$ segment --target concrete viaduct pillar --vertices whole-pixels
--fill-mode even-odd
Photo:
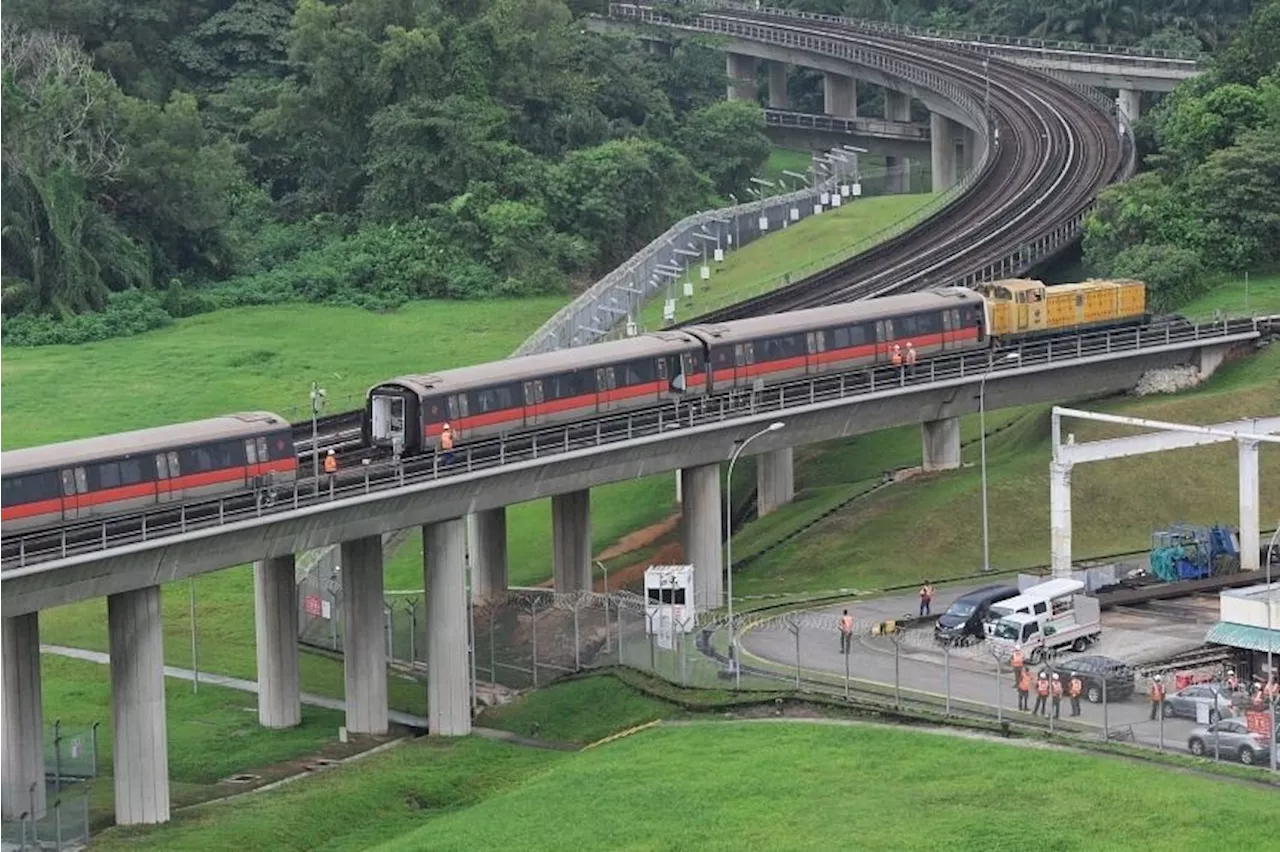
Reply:
[[[682,517],[685,560],[694,566],[695,608],[699,612],[720,607],[722,598],[721,526],[723,514],[720,473],[718,463],[685,469],[681,472],[685,485]]]
[[[342,608],[344,638],[344,658],[346,726],[352,733],[383,735],[388,729],[387,672],[382,542],[380,534],[344,542],[341,546]]]
[[[727,99],[731,101],[740,100],[753,102],[757,101],[757,61],[755,57],[731,53],[726,53],[726,74],[728,78],[727,93]]]
[[[509,580],[506,523],[506,507],[499,508],[474,513],[468,517],[468,550],[470,557],[472,573],[472,596],[477,605],[507,596]]]
[[[768,102],[770,108],[777,109],[789,109],[789,99],[787,86],[788,72],[788,64],[777,61],[769,61],[768,66],[768,89],[769,93]]]
[[[552,501],[554,583],[555,592],[563,593],[592,589],[590,511],[590,491],[584,490],[553,496]]]
[[[956,138],[960,129],[958,123],[938,113],[930,113],[931,147],[932,191],[939,192],[951,188],[957,181],[958,165],[957,161]]]
[[[825,72],[824,77],[824,112],[828,115],[846,118],[857,117],[856,82],[854,78],[829,72]]]
[[[888,193],[904,194],[911,192],[910,175],[912,164],[911,158],[899,157],[886,157],[886,168],[888,172],[886,187]],[[884,92],[884,116],[887,121],[909,122],[911,118],[910,104],[911,100],[909,95],[885,87]]]
[[[1141,118],[1141,92],[1134,90],[1120,89],[1117,101],[1118,110],[1133,124]]]
[[[921,423],[922,449],[922,471],[929,472],[955,469],[960,466],[961,458],[960,423],[957,417],[926,422]]]
[[[794,499],[794,449],[789,447],[757,456],[757,517],[763,517],[780,507],[789,503]]]
[[[1070,576],[1072,564],[1071,475],[1072,465],[1062,462],[1051,462],[1050,467],[1051,574],[1053,578],[1065,578]]]
[[[1254,571],[1259,569],[1260,563],[1259,471],[1259,441],[1239,441],[1238,445],[1239,481],[1239,509],[1240,513],[1239,530],[1241,571]]]
[[[467,621],[470,611],[466,593],[466,523],[462,518],[423,526],[424,584],[428,600],[427,624],[428,636],[428,717],[430,734],[444,736],[465,736],[471,732],[471,700]]]
[[[288,728],[301,723],[298,649],[299,619],[295,579],[295,558],[290,554],[257,562],[254,567],[256,649],[257,653],[258,707],[260,724],[268,728]]]
[[[31,819],[42,819],[46,811],[42,692],[39,641],[38,612],[3,619],[3,766],[0,779],[2,783],[3,820],[16,821],[26,812]]]
[[[110,595],[107,600],[113,727],[113,762],[115,818],[118,825],[162,823],[170,819],[161,594],[160,586],[148,587]]]

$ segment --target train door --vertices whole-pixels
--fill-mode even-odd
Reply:
[[[951,309],[942,311],[942,329],[940,349],[944,353],[954,346],[954,338],[958,325],[958,311]]]
[[[167,454],[162,452],[156,454],[154,458],[156,467],[156,483],[157,501],[162,503],[169,502],[173,499],[170,482],[171,477]]]
[[[750,368],[755,362],[753,342],[735,345],[735,385],[742,386],[750,385],[751,375],[754,371]]]
[[[827,366],[823,357],[825,350],[826,332],[819,330],[806,333],[807,372],[814,373],[825,371]]]
[[[68,520],[88,516],[90,508],[86,505],[82,506],[82,496],[87,493],[87,481],[84,470],[82,467],[73,469],[65,469],[60,472],[62,495],[63,518]]]
[[[876,322],[875,327],[876,338],[875,355],[876,362],[889,362],[893,331],[891,320],[881,320]]]
[[[1030,326],[1031,313],[1030,306],[1027,302],[1028,294],[1025,290],[1015,293],[1016,309],[1016,329],[1019,331],[1026,331]]]
[[[692,352],[685,352],[679,358],[682,374],[683,388],[686,393],[704,393],[708,387],[705,381],[705,364],[700,371],[697,356]]]
[[[255,440],[252,438],[244,439],[244,445],[246,460],[246,476],[247,484],[257,488],[258,483],[257,480],[261,472],[259,465],[259,457]]]
[[[468,396],[465,392],[448,396],[447,401],[451,431],[455,439],[459,439],[465,437],[467,427],[464,421],[468,418],[469,414]]]
[[[542,380],[524,381],[525,417],[526,425],[536,425],[543,422],[542,406],[544,399],[543,385]]]
[[[597,410],[603,412],[615,410],[619,407],[616,391],[616,376],[614,367],[596,368]]]
[[[385,394],[375,393],[371,399],[371,439],[375,446],[393,446],[398,442],[403,447],[407,445],[406,421],[406,400],[401,394]]]

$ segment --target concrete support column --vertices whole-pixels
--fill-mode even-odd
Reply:
[[[775,109],[789,109],[789,98],[787,86],[788,74],[788,67],[786,63],[774,61],[768,63],[769,79],[769,107]]]
[[[940,420],[922,422],[921,426],[922,448],[922,471],[929,472],[957,469],[961,463],[960,423],[958,418],[954,417]]]
[[[779,507],[790,503],[794,498],[794,481],[793,448],[789,447],[757,456],[757,517],[764,517]]]
[[[930,113],[931,149],[932,187],[933,192],[945,191],[955,185],[957,178],[957,171],[955,137],[955,123],[946,117],[937,113]]]
[[[295,558],[291,554],[254,563],[255,612],[259,721],[262,726],[270,728],[287,728],[301,723],[298,648],[299,618],[295,576]]]
[[[383,560],[381,536],[376,535],[344,542],[341,546],[341,567],[346,717],[346,726],[351,733],[381,735],[388,731],[387,673]]]
[[[738,100],[755,102],[757,98],[757,82],[756,77],[757,69],[756,58],[732,53],[726,53],[726,75],[728,79],[727,91],[726,96],[729,101]]]
[[[424,556],[424,582],[428,599],[427,625],[428,635],[428,714],[430,734],[442,736],[465,736],[471,732],[471,698],[468,650],[468,619],[470,615],[465,583],[466,562],[466,525],[461,518],[423,526]]]
[[[886,168],[888,172],[886,183],[886,193],[903,194],[910,192],[910,174],[912,162],[909,158],[899,157],[886,157]],[[908,94],[884,87],[884,116],[887,121],[907,122],[911,120],[910,104],[912,100]]]
[[[1120,89],[1117,101],[1117,106],[1120,112],[1128,119],[1130,123],[1135,123],[1140,119],[1141,107],[1141,92],[1134,90]]]
[[[552,497],[554,587],[556,592],[571,592],[591,589],[591,565],[590,490],[582,490]]]
[[[1260,549],[1259,476],[1259,443],[1255,441],[1238,441],[1239,474],[1239,504],[1240,512],[1239,527],[1241,570],[1245,571],[1258,570],[1260,566]]]
[[[140,589],[110,595],[107,600],[113,727],[113,759],[115,818],[118,825],[168,822],[170,811],[163,647],[163,628],[160,586],[149,586]]]
[[[1071,475],[1071,464],[1051,461],[1050,470],[1051,557],[1051,572],[1053,578],[1069,578],[1072,566]]]
[[[721,528],[723,513],[719,464],[711,464],[682,470],[686,486],[682,517],[685,560],[694,566],[695,609],[700,612],[721,606],[722,589]]]
[[[840,117],[851,118],[857,117],[856,82],[854,78],[838,74],[827,72],[824,75],[824,114]]]
[[[16,821],[26,812],[31,819],[42,819],[46,811],[42,692],[39,643],[38,612],[3,619],[3,770],[0,776],[2,783],[3,819]]]
[[[468,519],[469,550],[472,573],[472,594],[477,605],[505,597],[508,591],[509,578],[506,521],[506,507],[473,513]]]

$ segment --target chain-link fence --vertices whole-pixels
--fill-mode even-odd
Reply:
[[[4,821],[0,834],[4,850],[54,850],[70,852],[87,847],[90,838],[89,805],[89,792],[87,786],[73,789],[49,800],[42,818],[33,819],[29,811],[24,811],[16,820]]]
[[[45,774],[45,803],[43,815],[39,813],[38,785],[33,784],[27,795],[27,801],[15,803],[19,811],[14,819],[4,821],[0,830],[4,849],[41,849],[74,850],[86,847],[89,837],[89,801],[90,783],[98,777],[98,722],[86,728],[66,729],[58,719],[51,726],[46,728],[43,735]]]

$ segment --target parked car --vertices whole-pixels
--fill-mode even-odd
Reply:
[[[1188,749],[1195,756],[1220,756],[1238,760],[1243,764],[1250,765],[1268,762],[1270,758],[1269,747],[1271,743],[1264,733],[1250,732],[1243,719],[1230,718],[1221,720],[1208,726],[1195,728],[1189,736]]]
[[[935,640],[946,643],[967,642],[983,639],[983,623],[993,604],[1016,596],[1020,593],[1016,586],[995,584],[981,587],[968,592],[955,600],[945,613],[940,616],[935,624]]]
[[[1105,692],[1107,703],[1128,700],[1135,692],[1135,673],[1133,668],[1118,660],[1106,656],[1090,655],[1066,660],[1056,665],[1056,670],[1061,673],[1064,680],[1069,680],[1071,673],[1076,672],[1082,682],[1085,698],[1092,703],[1101,703],[1104,695],[1103,684],[1105,678]]]
[[[1163,704],[1162,712],[1165,717],[1182,717],[1194,720],[1200,719],[1196,708],[1203,705],[1207,707],[1208,721],[1212,724],[1223,718],[1233,715],[1235,711],[1231,694],[1223,684],[1213,683],[1202,683],[1189,686],[1177,692],[1167,695]]]

